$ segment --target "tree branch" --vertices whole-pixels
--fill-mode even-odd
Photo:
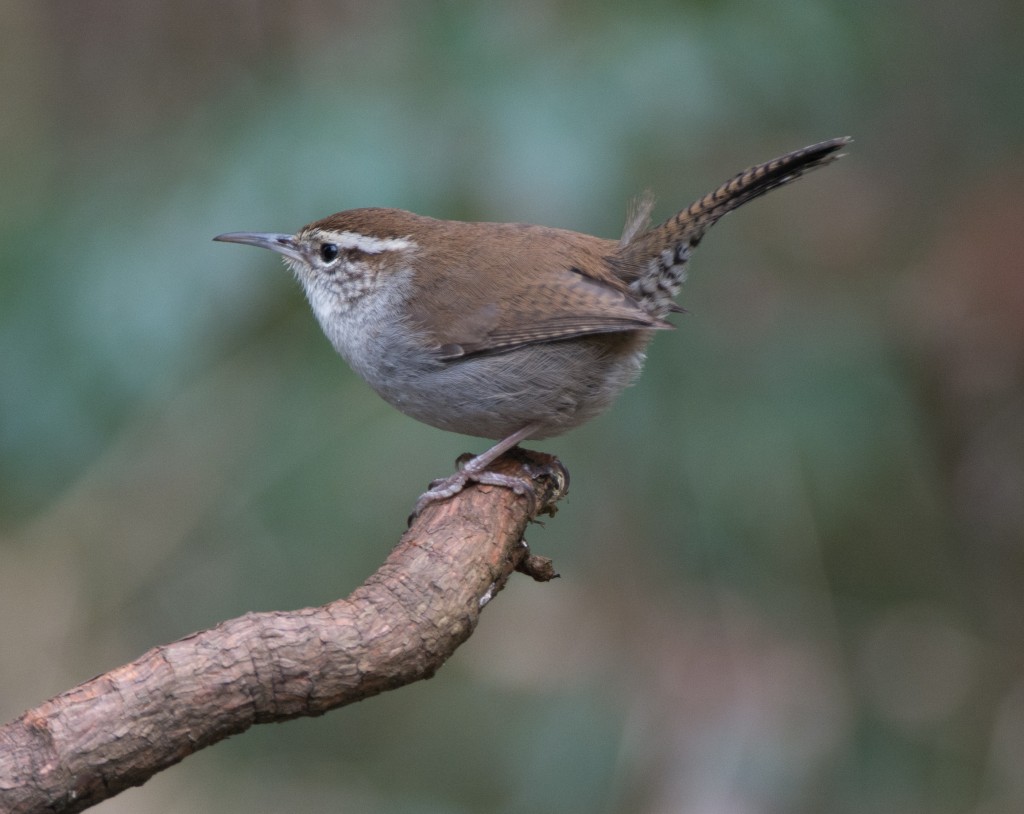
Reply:
[[[288,612],[249,613],[149,651],[135,661],[97,677],[50,700],[0,728],[0,810],[14,814],[81,811],[147,779],[198,750],[257,724],[312,716],[433,675],[475,628],[480,609],[500,591],[513,570],[522,570],[541,580],[554,576],[549,561],[531,556],[522,538],[527,523],[538,513],[554,513],[554,503],[567,492],[568,474],[553,457],[514,449],[493,467],[534,481],[537,489],[536,503],[505,488],[473,486],[448,500],[425,508],[380,568],[347,598],[320,607]]]

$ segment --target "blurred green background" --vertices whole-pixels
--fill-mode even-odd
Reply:
[[[248,611],[317,605],[346,594],[385,558],[422,486],[484,443],[420,426],[380,402],[334,354],[280,263],[269,254],[210,242],[229,230],[287,231],[339,209],[382,204],[452,218],[529,221],[617,237],[629,197],[650,186],[663,219],[744,167],[829,136],[855,136],[846,159],[725,219],[696,252],[676,333],[657,336],[644,377],[602,419],[537,447],[558,454],[573,473],[573,491],[556,519],[530,533],[535,552],[553,557],[564,578],[543,586],[518,577],[486,611],[477,632],[434,679],[316,719],[258,728],[203,752],[95,810],[113,812],[619,812],[711,814],[870,812],[999,814],[1024,810],[1024,107],[1024,8],[1018,2],[525,2],[170,2],[9,0],[0,4],[0,710],[4,720],[155,645]]]

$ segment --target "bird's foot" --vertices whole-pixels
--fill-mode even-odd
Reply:
[[[464,453],[457,461],[458,470],[448,477],[432,481],[427,491],[422,494],[417,501],[411,520],[420,514],[429,504],[450,498],[462,491],[468,483],[472,483],[509,488],[516,494],[527,496],[531,501],[531,514],[536,506],[537,498],[533,483],[527,478],[491,471],[486,468],[493,460],[481,460],[484,456],[472,456]]]

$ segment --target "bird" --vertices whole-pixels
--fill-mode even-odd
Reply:
[[[851,139],[844,137],[820,142],[746,169],[660,224],[649,227],[653,197],[645,193],[632,205],[619,241],[541,225],[441,220],[394,208],[359,208],[339,212],[308,224],[294,233],[234,232],[218,235],[213,240],[262,247],[281,255],[304,290],[314,314],[333,347],[384,400],[408,416],[443,430],[497,441],[488,450],[464,461],[453,475],[434,481],[417,502],[413,517],[429,505],[455,495],[471,482],[503,486],[532,496],[530,481],[487,469],[499,456],[524,441],[554,437],[597,417],[640,375],[647,347],[656,332],[675,327],[666,318],[684,310],[676,303],[692,253],[710,227],[727,213],[838,158]]]

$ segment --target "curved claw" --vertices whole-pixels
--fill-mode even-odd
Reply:
[[[418,498],[412,515],[413,519],[420,514],[424,508],[432,503],[449,498],[460,492],[472,477],[461,469],[448,477],[435,480],[430,483],[427,491]]]
[[[431,482],[427,491],[418,498],[412,514],[409,518],[410,522],[431,504],[452,497],[460,492],[469,482],[508,488],[517,494],[527,496],[531,502],[531,513],[535,510],[538,499],[532,482],[528,479],[487,470],[475,471],[468,467],[464,467],[446,478],[439,479]]]
[[[447,478],[431,482],[427,491],[418,499],[413,513],[410,517],[410,522],[427,506],[431,503],[451,497],[461,491],[469,481],[512,488],[517,494],[526,494],[530,495],[533,511],[537,506],[537,497],[529,479],[488,471],[488,467],[503,454],[515,448],[518,443],[534,434],[540,427],[539,423],[533,422],[524,426],[499,442],[482,454],[475,456],[463,454],[457,461],[458,470]]]
[[[530,514],[536,513],[538,498],[533,483],[525,478],[488,471],[469,475],[469,479],[480,484],[505,487],[511,489],[515,494],[528,497],[530,501]]]

